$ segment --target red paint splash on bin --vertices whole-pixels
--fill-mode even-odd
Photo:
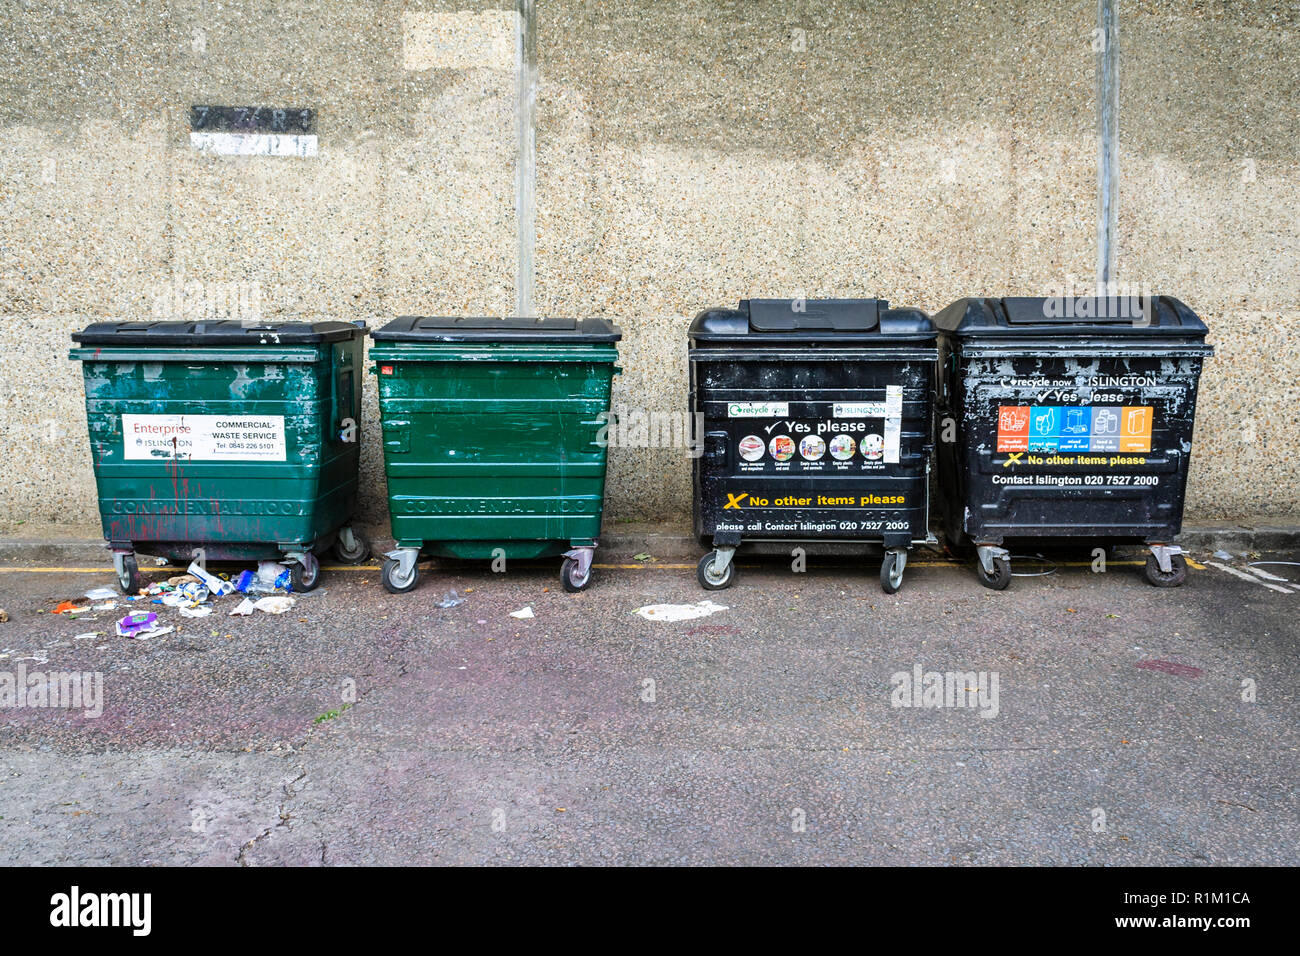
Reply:
[[[1138,662],[1135,666],[1141,669],[1153,670],[1177,676],[1192,678],[1198,678],[1203,676],[1203,670],[1193,666],[1170,661],[1156,659]]]

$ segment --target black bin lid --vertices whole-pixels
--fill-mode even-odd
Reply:
[[[886,299],[742,299],[736,309],[710,309],[697,314],[687,333],[696,342],[763,345],[800,342],[831,344],[838,343],[860,345],[865,338],[932,339],[935,335],[934,325],[920,309],[899,308],[891,309]]]
[[[223,320],[219,321],[110,321],[93,323],[82,331],[71,333],[73,341],[83,345],[116,347],[239,346],[249,347],[318,344],[347,340],[364,334],[366,324],[335,321],[268,323],[247,324],[239,321]]]
[[[1203,321],[1181,301],[1169,296],[1082,296],[1078,297],[1030,297],[970,298],[958,300],[935,316],[935,324],[958,337],[1048,337],[1146,336],[1178,338],[1204,338],[1208,330]]]
[[[371,332],[374,341],[409,342],[535,344],[593,344],[618,342],[621,338],[621,330],[602,318],[567,318],[402,316]]]

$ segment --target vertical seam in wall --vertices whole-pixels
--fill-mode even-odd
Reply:
[[[534,0],[516,0],[517,31],[516,86],[516,108],[515,112],[517,141],[516,158],[516,313],[522,316],[535,314],[535,264],[536,120],[538,81],[536,47],[536,9]]]
[[[175,111],[174,102],[170,105],[164,103],[162,111],[162,146],[164,153],[163,163],[167,186],[164,192],[163,225],[164,235],[164,273],[170,273],[174,273],[176,256],[176,231],[174,219],[176,206],[175,195],[177,179],[177,163],[170,137],[173,131],[172,122]],[[175,57],[176,36],[171,0],[165,0],[166,19],[167,61],[165,66],[166,86],[174,99],[181,96],[179,73]],[[163,281],[167,281],[170,277],[164,274]]]
[[[376,147],[377,157],[376,168],[372,171],[378,196],[373,208],[372,228],[375,236],[375,253],[370,271],[371,277],[370,284],[374,294],[374,307],[372,314],[383,315],[386,302],[386,288],[384,280],[384,265],[387,261],[386,233],[384,227],[388,196],[388,159],[384,135],[376,135]],[[375,36],[383,36],[384,7],[381,0],[376,0],[374,7],[374,22]],[[382,90],[383,78],[382,57],[374,57],[373,62],[376,87]],[[364,182],[364,173],[356,178],[358,182]],[[354,162],[365,154],[357,148],[358,155]],[[397,28],[402,30],[402,24],[399,16]],[[401,82],[405,83],[406,77],[401,75]],[[360,144],[354,142],[354,149]]]
[[[1097,0],[1097,25],[1102,46],[1096,61],[1097,191],[1097,247],[1096,294],[1107,294],[1107,285],[1117,280],[1117,194],[1119,186],[1118,142],[1119,38],[1117,0]]]

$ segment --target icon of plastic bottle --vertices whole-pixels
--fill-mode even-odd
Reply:
[[[1041,435],[1047,435],[1052,433],[1055,427],[1055,409],[1049,409],[1044,414],[1040,414],[1037,420],[1035,427]]]

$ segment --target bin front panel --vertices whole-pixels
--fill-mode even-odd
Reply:
[[[1085,347],[1064,355],[1057,349],[967,347],[954,358],[960,450],[956,456],[940,455],[945,487],[957,490],[947,512],[967,536],[977,542],[997,542],[1006,537],[1107,537],[1167,541],[1180,530],[1202,356],[1191,350],[1101,349],[1090,354]]]
[[[696,463],[696,534],[705,538],[722,532],[745,539],[842,540],[890,541],[891,546],[928,538],[928,464],[931,441],[935,350],[931,348],[776,352],[708,349],[692,349],[692,411],[703,415],[703,453]]]
[[[112,542],[133,543],[147,552],[149,543],[224,544],[262,543],[309,544],[349,520],[356,499],[360,409],[360,342],[354,340],[285,350],[269,355],[246,349],[203,349],[199,355],[180,350],[151,356],[142,350],[77,349],[72,356],[82,359],[89,433],[105,537]]]
[[[475,347],[400,343],[374,347],[371,353],[378,375],[383,444],[393,536],[400,542],[428,542],[533,540],[563,542],[596,539],[600,529],[606,468],[605,434],[615,351],[605,346],[548,348]]]

